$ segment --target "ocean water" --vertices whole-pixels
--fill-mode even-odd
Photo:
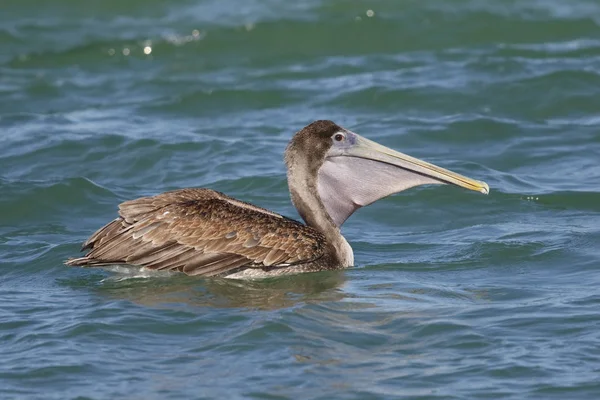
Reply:
[[[482,0],[276,1],[56,0],[51,2],[2,0],[0,12],[0,399],[600,399],[600,2],[595,0]],[[95,229],[115,217],[119,202],[182,187],[209,187],[298,219],[288,197],[282,153],[292,134],[315,119],[327,119],[398,150],[487,182],[492,192],[487,196],[448,186],[419,187],[380,201],[354,214],[342,230],[355,251],[356,268],[252,282],[194,278],[115,268],[108,270],[65,267],[63,263]]]

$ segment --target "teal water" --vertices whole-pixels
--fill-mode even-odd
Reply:
[[[2,0],[0,18],[0,397],[4,399],[333,399],[599,399],[600,392],[600,1],[591,0],[275,1],[56,0],[51,2]],[[82,240],[116,215],[118,202],[187,186],[210,187],[297,219],[287,192],[282,153],[291,135],[314,119],[327,118],[378,142],[487,182],[492,187],[489,197],[448,186],[415,188],[358,211],[343,229],[355,251],[356,267],[347,271],[310,274],[255,283],[66,267],[62,261],[77,254]]]

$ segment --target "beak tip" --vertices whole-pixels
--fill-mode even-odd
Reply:
[[[484,182],[481,182],[481,186],[480,192],[486,195],[488,195],[490,191],[488,184]]]

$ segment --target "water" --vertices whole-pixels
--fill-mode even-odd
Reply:
[[[0,23],[0,397],[8,399],[177,399],[181,398],[326,399],[471,399],[596,399],[600,397],[600,109],[600,2],[591,0],[487,1],[215,1],[2,1]],[[187,186],[210,187],[292,217],[298,217],[289,200],[281,154],[293,132],[319,117],[329,119],[381,143],[491,184],[489,197],[449,186],[423,187],[390,197],[356,213],[343,229],[355,252],[357,268],[257,282],[235,282],[149,274],[118,269],[110,271],[65,267],[62,260],[77,255],[81,241],[115,215],[118,202]]]

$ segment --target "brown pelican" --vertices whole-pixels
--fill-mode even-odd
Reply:
[[[382,198],[415,186],[427,184],[452,184],[486,194],[490,191],[488,185],[385,147],[327,120],[319,120],[308,125],[294,135],[285,151],[288,185],[292,201],[306,225],[278,214],[206,188],[192,188],[177,190],[124,202],[119,205],[119,217],[98,230],[83,245],[82,250],[90,250],[86,256],[68,260],[66,264],[74,266],[101,266],[119,264],[135,265],[157,270],[179,271],[189,275],[248,278],[346,268],[354,265],[353,250],[340,232],[341,226],[353,212]]]

